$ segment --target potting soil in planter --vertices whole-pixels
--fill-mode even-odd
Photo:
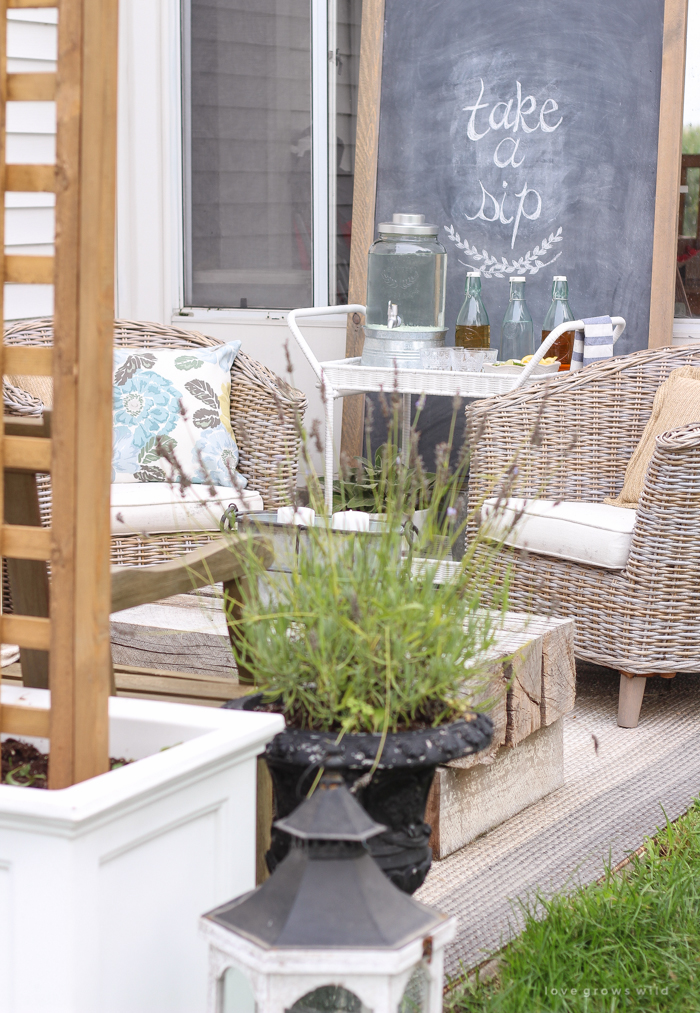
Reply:
[[[453,759],[481,751],[490,744],[493,731],[492,719],[480,714],[439,727],[388,733],[375,772],[369,777],[381,744],[382,734],[366,733],[347,734],[337,744],[338,733],[288,728],[275,736],[266,748],[264,755],[272,777],[275,819],[291,813],[308,794],[322,765],[330,761],[371,817],[387,827],[386,831],[366,842],[369,851],[392,882],[406,893],[413,893],[423,882],[431,865],[432,853],[428,844],[431,829],[424,819],[428,795],[436,767]],[[270,849],[265,857],[272,872],[289,851],[290,837],[273,826]],[[269,709],[260,693],[226,703],[227,708],[248,710]]]
[[[47,783],[49,755],[41,752],[32,744],[13,738],[9,738],[1,744],[2,762],[0,783],[37,788],[47,788]],[[122,758],[110,758],[110,770],[133,762]]]

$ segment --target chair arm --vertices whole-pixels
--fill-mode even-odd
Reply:
[[[3,398],[5,415],[20,417],[40,417],[44,409],[44,405],[42,401],[27,391],[10,383],[7,379],[3,377]]]
[[[155,601],[216,583],[229,581],[243,575],[244,563],[252,541],[252,550],[267,568],[273,560],[274,554],[270,540],[260,535],[252,535],[250,541],[236,536],[218,539],[193,551],[167,562],[145,567],[111,567],[112,612]]]
[[[660,435],[646,473],[638,508],[626,573],[636,587],[654,595],[659,601],[686,598],[697,615],[697,589],[700,578],[700,423],[693,423]]]
[[[307,405],[306,396],[244,352],[238,351],[232,369],[231,404],[231,422],[240,452],[239,471],[248,478],[250,488],[261,493],[266,510],[292,502],[296,484],[301,434]]]
[[[488,492],[494,480],[518,454],[518,470],[510,495],[599,502],[620,492],[627,463],[641,437],[651,412],[655,392],[670,368],[677,364],[666,349],[617,357],[570,374],[555,374],[527,388],[477,402],[467,407],[467,436],[472,456],[470,475],[470,505],[472,509]],[[534,432],[535,446],[530,439]]]

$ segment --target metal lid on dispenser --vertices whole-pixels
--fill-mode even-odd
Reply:
[[[425,223],[425,216],[421,214],[411,214],[393,213],[392,223],[380,223],[378,227],[378,233],[388,235],[438,236],[439,226]]]

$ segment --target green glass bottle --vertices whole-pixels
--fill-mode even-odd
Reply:
[[[534,354],[534,336],[533,321],[525,300],[525,277],[511,277],[510,282],[510,300],[503,320],[499,353],[499,361],[506,361],[510,359],[521,360],[525,355]]]
[[[542,342],[548,336],[550,332],[563,323],[576,319],[568,303],[568,285],[566,276],[554,276],[552,288],[552,300],[544,321],[542,332]],[[569,370],[570,366],[575,332],[572,330],[564,332],[547,352],[547,356],[555,356],[561,363],[560,370]]]
[[[481,278],[479,272],[467,272],[465,286],[465,297],[457,318],[455,332],[455,346],[473,349],[488,349],[490,345],[490,327],[489,318],[481,296]]]

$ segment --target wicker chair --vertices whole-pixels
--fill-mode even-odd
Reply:
[[[240,350],[232,366],[231,403],[231,422],[240,452],[239,471],[248,478],[249,487],[260,493],[267,510],[289,502],[296,482],[300,441],[299,430],[307,405],[306,396]],[[150,565],[166,561],[196,548],[220,533],[219,531],[135,534],[112,537],[112,564],[132,566]],[[223,342],[200,333],[162,325],[125,320],[115,320],[115,346],[139,348],[191,348],[217,346]],[[53,341],[53,321],[48,319],[19,322],[5,329],[5,345],[51,345]],[[37,399],[5,380],[4,385],[5,414],[13,415],[37,415]],[[38,481],[43,522],[50,523],[50,483],[48,477]]]
[[[621,671],[619,723],[630,728],[636,726],[647,676],[700,670],[700,420],[658,439],[637,512],[629,557],[623,571],[613,571],[513,549],[503,549],[499,562],[503,577],[510,566],[510,607],[535,613],[553,613],[576,618],[575,652],[578,658]],[[606,497],[620,494],[626,465],[644,430],[657,388],[675,367],[700,364],[700,348],[690,346],[639,352],[615,358],[560,379],[479,402],[467,408],[467,431],[472,451],[469,498],[471,512],[476,514],[483,499],[494,494],[494,479],[506,473],[520,445],[517,472],[509,471],[507,496],[600,503]],[[537,438],[531,443],[527,436],[537,427]]]

